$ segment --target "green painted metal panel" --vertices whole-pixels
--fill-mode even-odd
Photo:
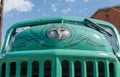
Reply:
[[[38,76],[43,77],[44,77],[44,60],[42,60],[41,59],[39,68],[40,72],[39,70],[40,74],[39,72],[40,75]]]
[[[56,64],[55,68],[56,66],[55,70],[56,70],[55,74],[56,76],[54,77],[61,77],[62,75],[62,69],[60,61],[58,57],[56,57],[55,60],[55,66]]]
[[[69,73],[69,77],[74,77],[75,76],[74,73],[74,61],[70,59],[69,64],[69,71],[70,69]]]
[[[48,25],[44,25],[32,27],[31,28],[21,32],[16,35],[13,39],[14,40],[11,44],[10,42],[10,50],[7,51],[10,52],[18,51],[31,50],[37,50],[54,49],[73,49],[86,50],[90,50],[97,51],[95,50],[103,51],[107,51],[105,52],[112,51],[112,49],[111,49],[109,44],[106,40],[104,36],[100,33],[96,31],[85,27],[77,26],[76,27],[73,25],[67,24],[61,25],[63,24],[56,24],[55,28],[59,28],[63,27],[67,29],[70,33],[70,34],[67,38],[62,40],[58,40],[52,39],[47,36],[47,31],[48,33],[49,29],[52,29],[53,24],[46,24]]]
[[[104,62],[104,66],[105,70],[104,68],[105,72],[105,77],[110,77],[110,74],[108,70],[110,70],[109,67],[109,62],[107,61]]]
[[[94,64],[94,77],[98,77],[98,73],[99,75],[98,70],[98,64],[97,60],[95,60],[93,66]]]
[[[21,69],[21,61],[16,61],[16,77],[20,77]]]
[[[32,77],[32,61],[30,59],[27,63],[27,77]]]
[[[86,68],[86,61],[82,61],[82,77],[87,77],[87,74],[86,71],[87,73]]]
[[[10,77],[10,62],[8,62],[10,61],[6,62],[6,73],[5,77]]]

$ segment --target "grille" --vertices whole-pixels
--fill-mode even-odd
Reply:
[[[71,60],[66,59],[54,58],[55,59],[47,60],[39,60],[33,61],[35,60],[31,61],[33,60],[24,61],[8,62],[2,62],[0,66],[1,66],[0,70],[1,72],[0,77],[115,77],[114,69],[115,67],[114,68],[114,63],[110,61],[106,60],[102,61],[104,60],[84,60],[79,59],[75,60],[76,59],[69,59]]]

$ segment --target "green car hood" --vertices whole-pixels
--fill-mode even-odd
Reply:
[[[67,49],[84,50],[101,51],[110,51],[112,50],[108,42],[104,36],[104,35],[99,32],[95,30],[84,26],[80,26],[69,24],[62,24],[58,23],[60,24],[49,24],[34,26],[27,29],[18,33],[14,36],[10,42],[9,46],[9,50],[7,51],[16,51],[37,50],[54,49]],[[65,38],[55,38],[49,37],[48,32],[51,30],[57,29],[60,28],[64,28],[67,32],[67,36],[66,34]],[[64,36],[64,33],[63,34]]]

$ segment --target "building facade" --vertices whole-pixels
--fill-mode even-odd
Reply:
[[[2,30],[2,26],[3,16],[3,12],[4,0],[0,0],[0,49],[1,47],[1,42]]]
[[[92,18],[98,19],[102,20],[107,21],[111,23],[120,31],[120,6],[114,6],[116,7],[111,7],[100,9],[95,13],[90,17]]]

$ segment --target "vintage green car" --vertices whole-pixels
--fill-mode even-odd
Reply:
[[[2,47],[0,57],[0,77],[120,77],[120,41],[119,34],[115,27],[111,24],[107,22],[99,20],[87,18],[71,17],[50,17],[48,18],[43,18],[34,20],[30,20],[21,22],[15,24],[7,31],[6,35],[5,40]]]

